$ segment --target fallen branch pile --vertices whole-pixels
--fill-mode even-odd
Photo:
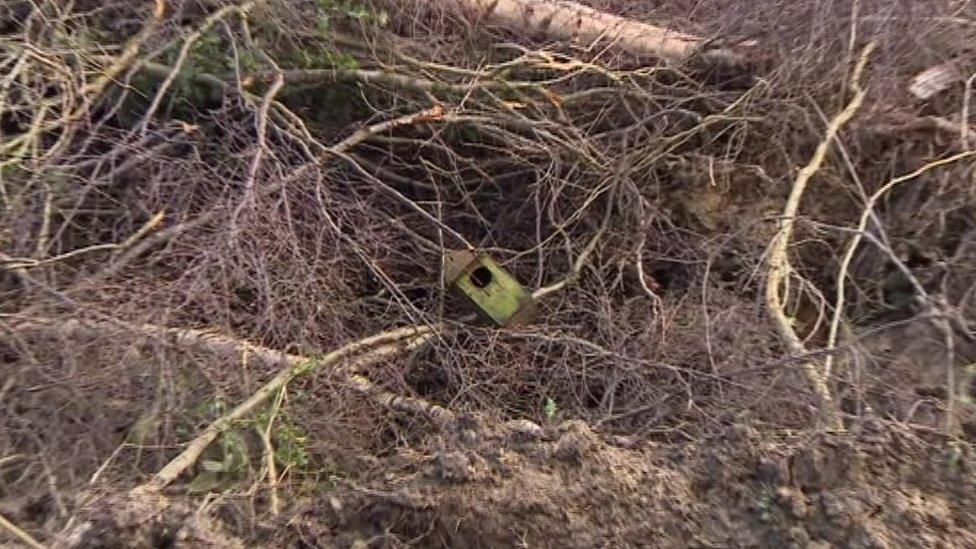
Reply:
[[[735,424],[770,432],[847,431],[876,420],[957,442],[967,433],[971,322],[976,310],[976,235],[972,205],[971,78],[952,78],[907,107],[889,87],[910,83],[917,72],[904,58],[924,33],[897,33],[896,16],[871,6],[795,6],[774,26],[734,19],[703,24],[695,9],[679,20],[698,33],[652,24],[656,10],[636,5],[630,18],[573,2],[548,0],[107,2],[16,1],[0,10],[0,255],[0,425],[0,467],[13,492],[47,494],[66,529],[72,505],[61,491],[132,477],[142,493],[159,495],[246,418],[264,461],[258,470],[234,470],[267,489],[272,515],[288,507],[287,490],[324,471],[353,475],[352,457],[384,455],[459,430],[469,417],[525,421],[536,434],[565,419],[583,420],[610,435],[664,443],[721,439]],[[538,315],[532,325],[500,329],[475,321],[469,304],[446,285],[443,257],[456,248],[489,253],[537,299]],[[938,360],[904,366],[901,347],[876,343],[890,329],[904,325],[933,331]],[[299,377],[318,369],[335,373],[334,386]],[[213,402],[236,404],[208,416],[195,412]],[[742,43],[758,43],[763,55],[742,55]],[[3,461],[8,456],[37,456],[24,466]],[[259,381],[246,366],[249,359],[264,365]]]

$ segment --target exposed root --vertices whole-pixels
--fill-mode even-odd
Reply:
[[[782,294],[783,286],[792,273],[788,255],[788,250],[800,204],[808,183],[820,168],[833,141],[842,126],[853,117],[864,100],[867,91],[860,86],[860,79],[869,57],[876,45],[872,42],[862,52],[851,78],[854,95],[843,110],[831,119],[824,136],[807,165],[797,175],[782,214],[779,231],[773,241],[769,256],[765,292],[767,310],[780,337],[792,353],[801,355],[807,352],[804,344],[793,329],[793,322],[785,310],[786,304]],[[819,400],[822,413],[830,428],[843,430],[843,424],[836,409],[827,379],[819,365],[811,361],[803,361],[801,367]]]

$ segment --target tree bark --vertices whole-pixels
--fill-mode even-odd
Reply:
[[[733,61],[737,56],[730,51],[714,49],[705,52],[705,40],[692,35],[599,11],[571,1],[546,0],[455,0],[461,7],[474,14],[479,19],[516,31],[543,34],[552,39],[569,40],[587,45],[599,42],[607,42],[622,50],[641,55],[648,55],[674,61],[681,61],[699,53],[708,56]]]

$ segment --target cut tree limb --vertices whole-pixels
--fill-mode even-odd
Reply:
[[[543,34],[552,39],[569,40],[589,45],[601,42],[611,43],[621,50],[640,55],[648,55],[674,61],[685,60],[698,53],[715,59],[722,58],[731,62],[737,61],[737,56],[731,51],[714,49],[706,51],[706,41],[702,38],[596,10],[575,2],[551,0],[453,0],[460,6],[481,19],[515,31]]]

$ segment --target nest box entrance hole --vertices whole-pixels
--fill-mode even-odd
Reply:
[[[491,283],[493,276],[491,270],[484,266],[480,266],[473,271],[470,275],[471,282],[475,287],[483,289]]]

